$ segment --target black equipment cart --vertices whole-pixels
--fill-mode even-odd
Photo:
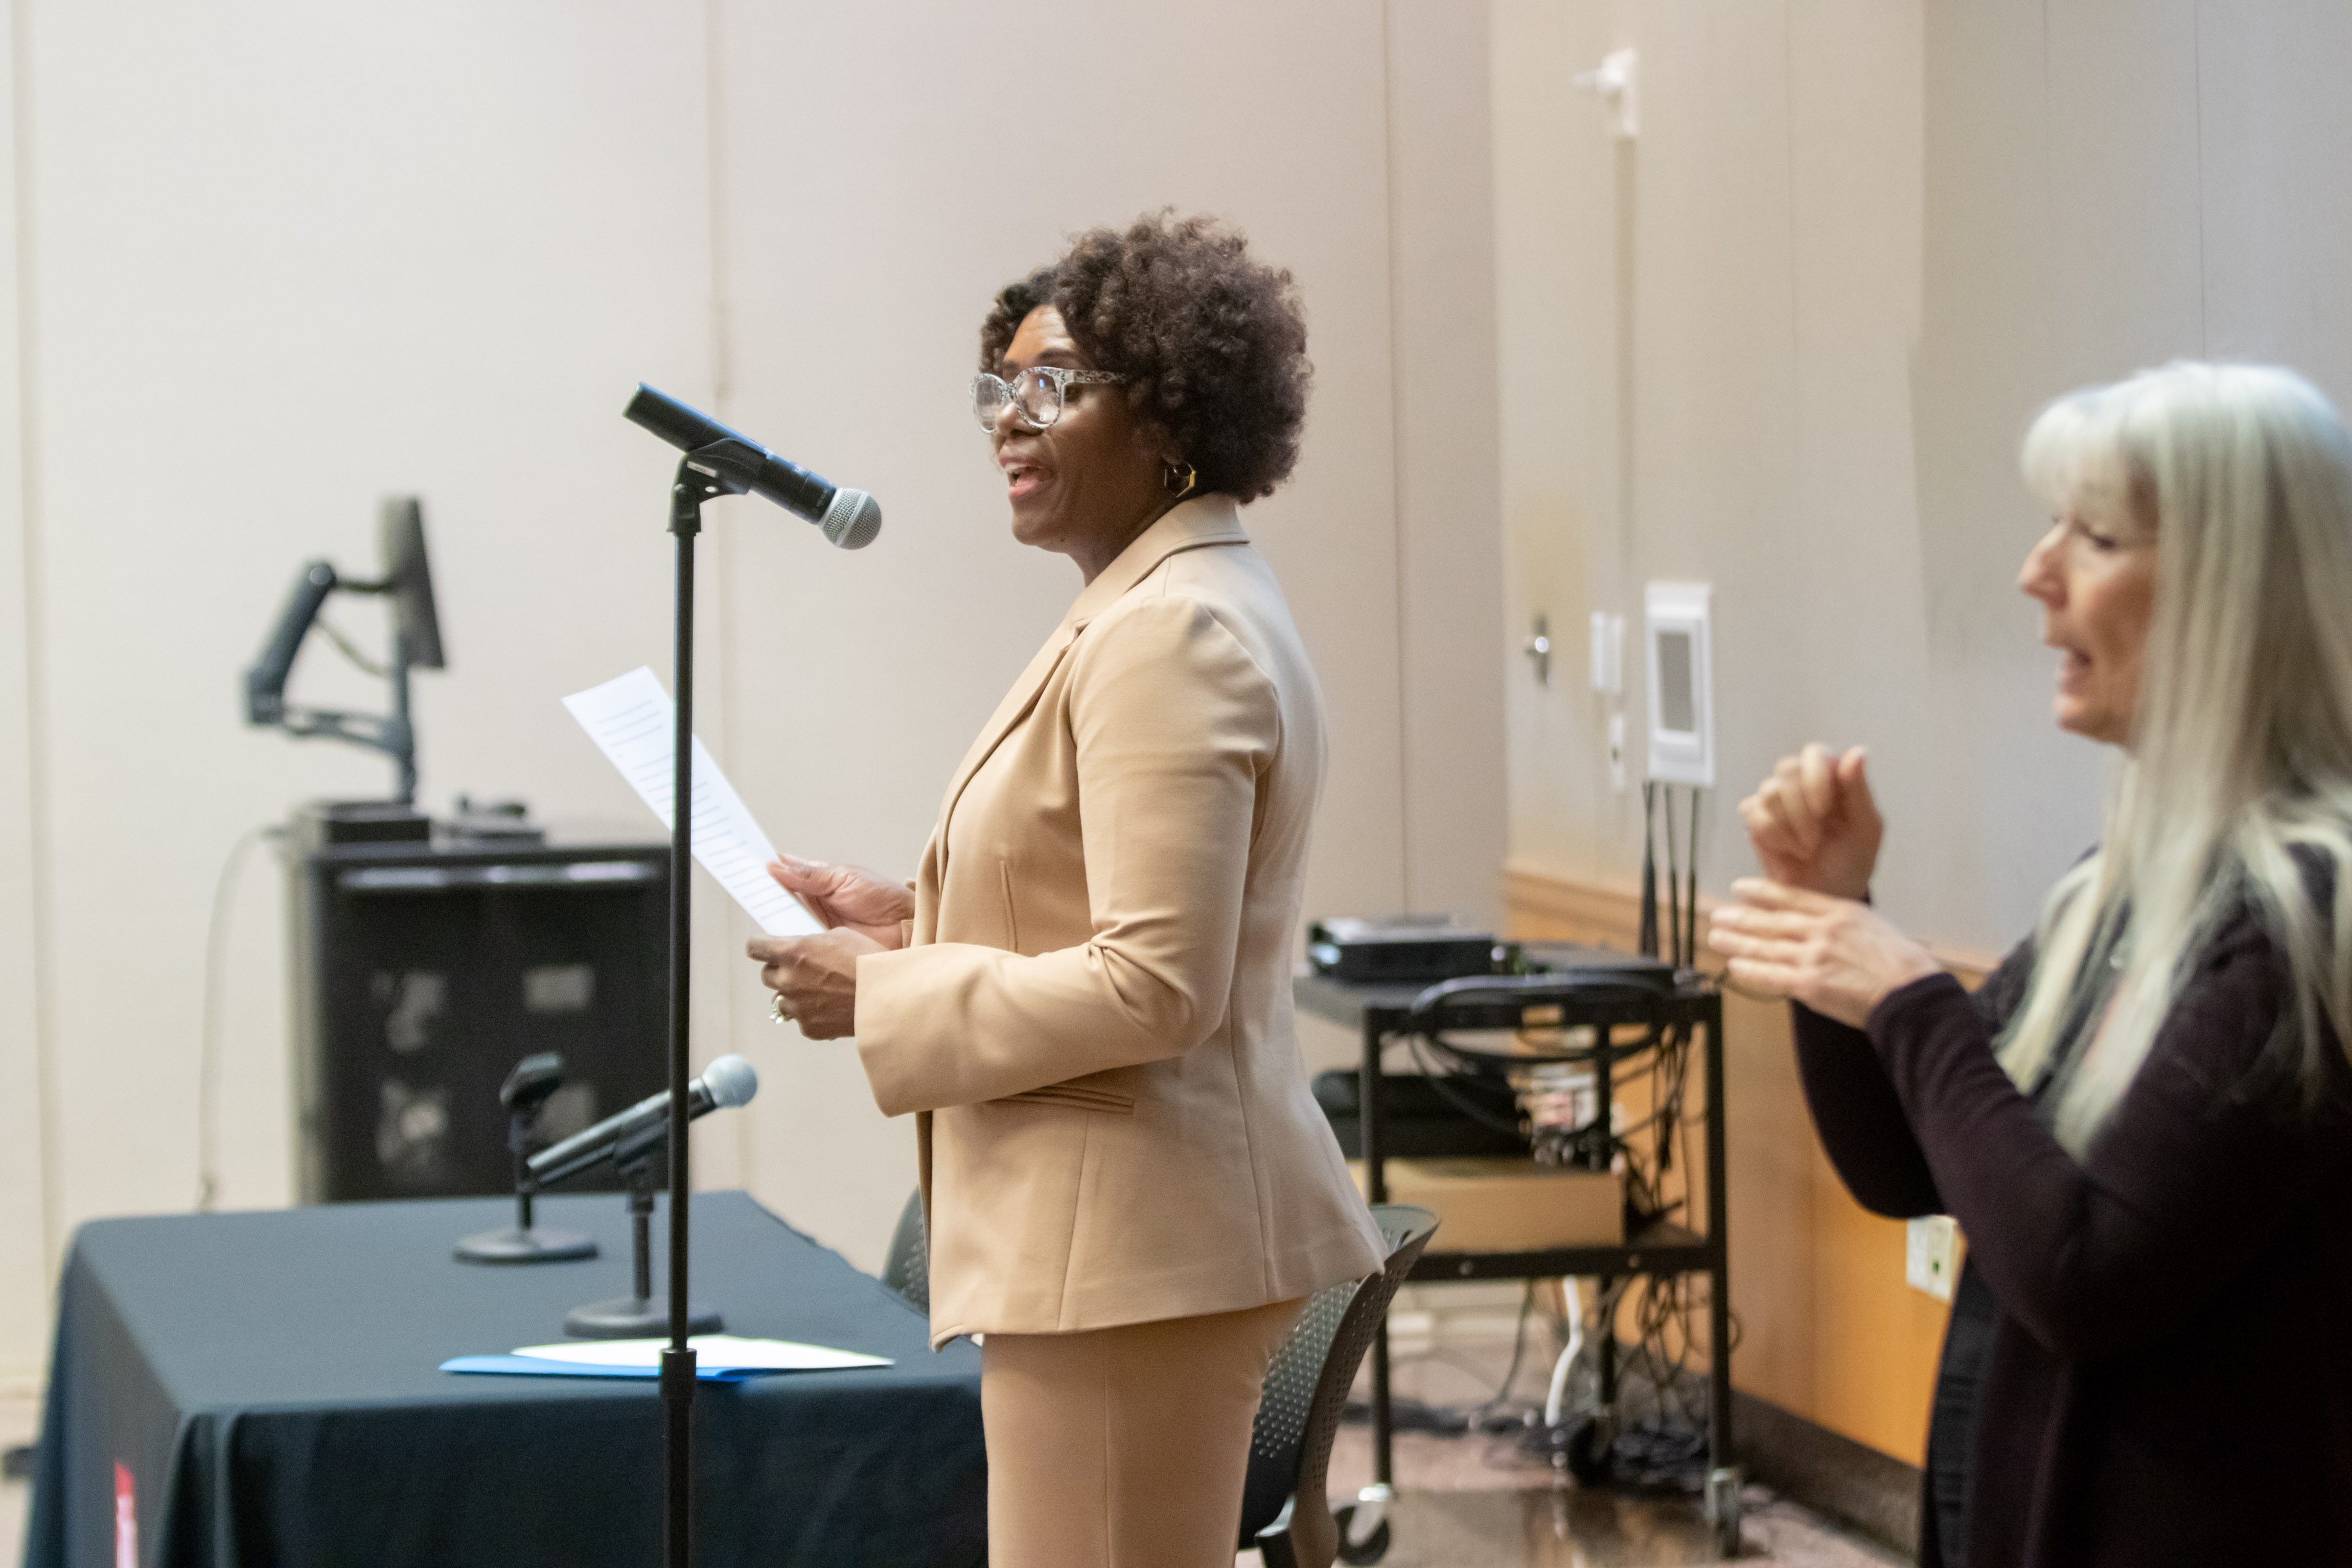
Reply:
[[[1664,986],[1637,986],[1610,977],[1610,965],[1638,962],[1601,951],[1531,942],[1523,950],[1536,972],[1446,984],[1352,984],[1308,972],[1295,979],[1295,999],[1301,1011],[1361,1032],[1360,1138],[1370,1203],[1388,1202],[1381,1114],[1382,1055],[1391,1040],[1431,1032],[1594,1026],[1590,1057],[1600,1114],[1608,1117],[1613,1065],[1648,1047],[1612,1046],[1612,1026],[1639,1025],[1703,1035],[1706,1232],[1660,1219],[1628,1233],[1622,1247],[1587,1246],[1520,1252],[1465,1252],[1447,1249],[1443,1227],[1408,1277],[1413,1282],[1503,1279],[1598,1278],[1605,1283],[1629,1276],[1704,1273],[1709,1278],[1706,1514],[1722,1549],[1736,1552],[1739,1539],[1739,1481],[1732,1448],[1721,997],[1705,977],[1685,971]],[[1370,1353],[1374,1479],[1381,1489],[1392,1483],[1388,1334],[1383,1323]],[[1603,1405],[1615,1402],[1616,1345],[1613,1331],[1600,1334],[1596,1355]]]

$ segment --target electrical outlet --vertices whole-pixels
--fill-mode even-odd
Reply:
[[[1942,1215],[1910,1219],[1906,1224],[1906,1276],[1907,1285],[1946,1302],[1951,1300],[1955,1281],[1958,1227],[1952,1218]]]

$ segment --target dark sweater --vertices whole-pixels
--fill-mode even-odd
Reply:
[[[1965,1289],[1986,1306],[1968,1471],[1968,1568],[2240,1563],[2352,1564],[2352,1073],[2330,1035],[2331,1088],[2316,1109],[2266,1052],[2289,996],[2285,961],[2250,914],[2221,931],[2184,988],[2141,1071],[2081,1165],[2058,1146],[2045,1120],[1996,1062],[1991,1043],[2032,974],[2031,944],[2021,946],[1973,999],[1948,975],[1917,980],[1884,998],[1861,1032],[1795,1007],[1799,1062],[1816,1129],[1847,1187],[1865,1208],[1885,1215],[1954,1215],[1969,1243]],[[1923,1528],[1923,1568],[1962,1568],[1940,1550],[1931,1481]]]

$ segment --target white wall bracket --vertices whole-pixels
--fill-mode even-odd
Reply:
[[[1576,74],[1571,82],[1577,89],[1598,95],[1613,113],[1612,136],[1619,141],[1633,141],[1638,135],[1637,55],[1634,49],[1628,47],[1610,52],[1596,68]]]

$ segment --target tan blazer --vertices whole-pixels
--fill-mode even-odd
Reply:
[[[933,1342],[972,1331],[1066,1332],[1261,1306],[1375,1271],[1383,1260],[1378,1234],[1309,1090],[1296,1042],[1289,978],[1309,830],[1326,760],[1320,691],[1277,584],[1224,497],[1180,503],[1139,537],[1081,594],[958,767],[921,864],[909,947],[859,960],[855,1034],[877,1104],[888,1115],[915,1111],[930,1226],[929,1276]]]

